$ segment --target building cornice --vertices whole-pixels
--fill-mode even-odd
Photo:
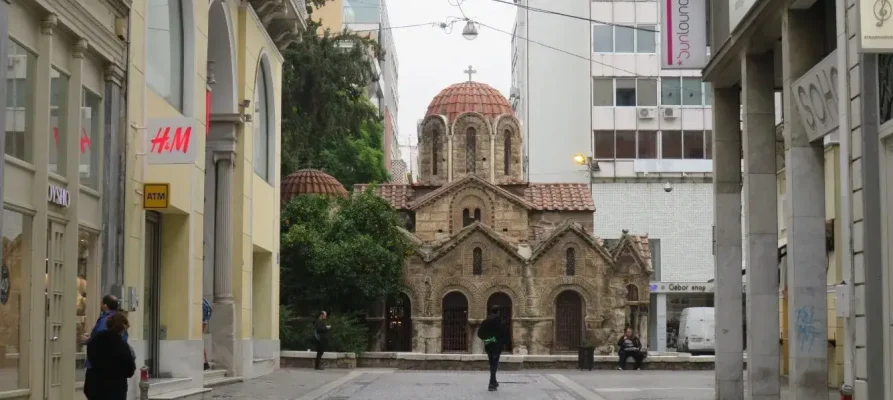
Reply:
[[[712,49],[713,55],[701,73],[704,81],[711,82],[714,88],[727,88],[736,85],[740,79],[740,67],[738,61],[742,52],[753,53],[761,53],[773,48],[777,39],[780,35],[781,24],[780,18],[781,14],[788,5],[788,0],[765,0],[757,1],[718,49]]]

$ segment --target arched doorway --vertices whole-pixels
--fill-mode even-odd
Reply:
[[[500,292],[495,292],[489,298],[486,306],[487,308],[487,313],[494,305],[499,306],[502,320],[505,325],[508,329],[508,337],[504,347],[503,351],[511,353],[513,348],[512,342],[512,317],[513,313],[512,306],[512,300],[506,293]]]
[[[412,333],[411,304],[407,294],[401,293],[389,297],[386,303],[386,351],[408,352],[412,350]]]
[[[468,352],[468,338],[467,334],[468,320],[468,302],[466,297],[462,293],[454,291],[449,293],[443,298],[442,305],[442,352]]]
[[[556,299],[555,327],[555,347],[557,351],[572,351],[577,349],[581,345],[583,333],[583,304],[581,296],[577,292],[570,290],[566,290],[559,294]]]

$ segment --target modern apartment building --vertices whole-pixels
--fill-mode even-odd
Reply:
[[[396,49],[385,0],[333,0],[314,12],[315,17],[320,18],[324,29],[335,31],[347,30],[368,35],[378,41],[384,53],[380,58],[370,54],[369,59],[378,77],[376,81],[370,83],[367,92],[369,99],[379,109],[384,121],[383,150],[385,154],[385,166],[392,175],[393,182],[404,183],[406,179],[405,172],[405,166],[401,163],[402,157],[398,139],[398,118],[399,106],[398,83],[399,76]]]
[[[659,61],[661,44],[660,3],[655,1],[572,1],[520,0],[513,41],[511,99],[525,134],[526,177],[532,182],[590,182],[596,207],[595,234],[611,241],[622,229],[649,234],[655,272],[652,277],[649,331],[650,349],[666,350],[669,331],[677,330],[681,309],[694,306],[712,306],[713,257],[712,252],[712,125],[710,88],[702,83],[698,70],[663,70]],[[575,154],[591,159],[582,167],[573,161]]]

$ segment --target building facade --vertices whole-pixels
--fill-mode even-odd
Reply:
[[[404,270],[405,292],[386,302],[381,314],[368,316],[382,322],[373,333],[373,351],[408,351],[428,353],[484,353],[482,341],[476,340],[476,330],[492,305],[499,305],[511,331],[508,349],[516,354],[550,354],[575,351],[586,342],[609,353],[627,326],[647,333],[648,282],[652,271],[647,237],[635,236],[624,230],[618,242],[608,245],[592,234],[592,214],[595,209],[586,183],[531,184],[522,179],[520,126],[505,98],[494,88],[477,82],[463,82],[446,88],[433,99],[419,130],[421,181],[413,185],[390,184],[374,186],[375,193],[390,202],[401,215],[405,232],[418,249],[406,259]]]
[[[525,142],[526,177],[532,182],[583,182],[592,184],[592,195],[599,205],[595,218],[595,234],[613,240],[622,229],[648,233],[654,257],[649,348],[662,351],[672,346],[673,331],[678,331],[678,320],[683,308],[714,305],[709,281],[713,278],[712,234],[712,122],[709,84],[703,84],[698,70],[664,70],[659,62],[661,38],[660,2],[648,1],[582,2],[551,2],[539,0],[520,0],[513,41],[513,80],[511,98],[516,115],[521,119]],[[542,9],[598,21],[592,22],[528,9]],[[572,161],[576,154],[592,159],[583,168]]]
[[[890,344],[890,311],[889,210],[890,147],[886,141],[891,112],[889,91],[893,59],[888,54],[893,48],[881,31],[890,27],[878,21],[873,2],[820,0],[812,1],[785,1],[713,2],[710,36],[715,52],[703,75],[714,85],[716,260],[717,346],[727,350],[717,354],[717,398],[744,399],[742,336],[729,328],[740,325],[742,314],[748,317],[747,343],[761,343],[760,350],[748,345],[747,370],[762,370],[765,377],[787,372],[791,394],[799,399],[825,395],[828,386],[844,385],[854,388],[856,399],[892,399],[893,349]],[[778,399],[780,389],[778,381],[748,377],[752,395]],[[747,304],[743,310],[740,291],[734,289],[740,282],[742,243],[747,266]],[[770,112],[783,121],[777,130],[771,130]],[[780,92],[782,97],[774,113],[770,99]],[[743,234],[737,213],[744,206]],[[768,266],[781,265],[780,274]]]
[[[232,379],[258,376],[278,367],[278,225],[281,50],[299,38],[306,14],[303,1],[282,3],[276,8],[262,0],[241,3],[150,0],[129,2],[94,0],[85,2],[1,2],[3,44],[9,68],[4,69],[7,98],[3,198],[3,265],[0,278],[0,397],[22,399],[82,399],[85,344],[105,293],[117,294],[130,321],[129,337],[139,366],[147,366],[154,379],[149,393],[178,399],[207,392],[202,353],[207,343],[209,361]],[[203,339],[201,303],[203,296],[213,303],[213,317]],[[137,398],[136,376],[129,396]]]

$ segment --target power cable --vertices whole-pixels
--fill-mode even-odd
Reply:
[[[596,20],[564,13],[519,4],[504,0],[490,0],[494,2],[501,3],[536,12],[555,15],[575,19],[586,21],[588,22],[619,27],[623,27],[631,29],[657,33],[658,31],[654,29],[644,28],[632,25],[628,25]]]

